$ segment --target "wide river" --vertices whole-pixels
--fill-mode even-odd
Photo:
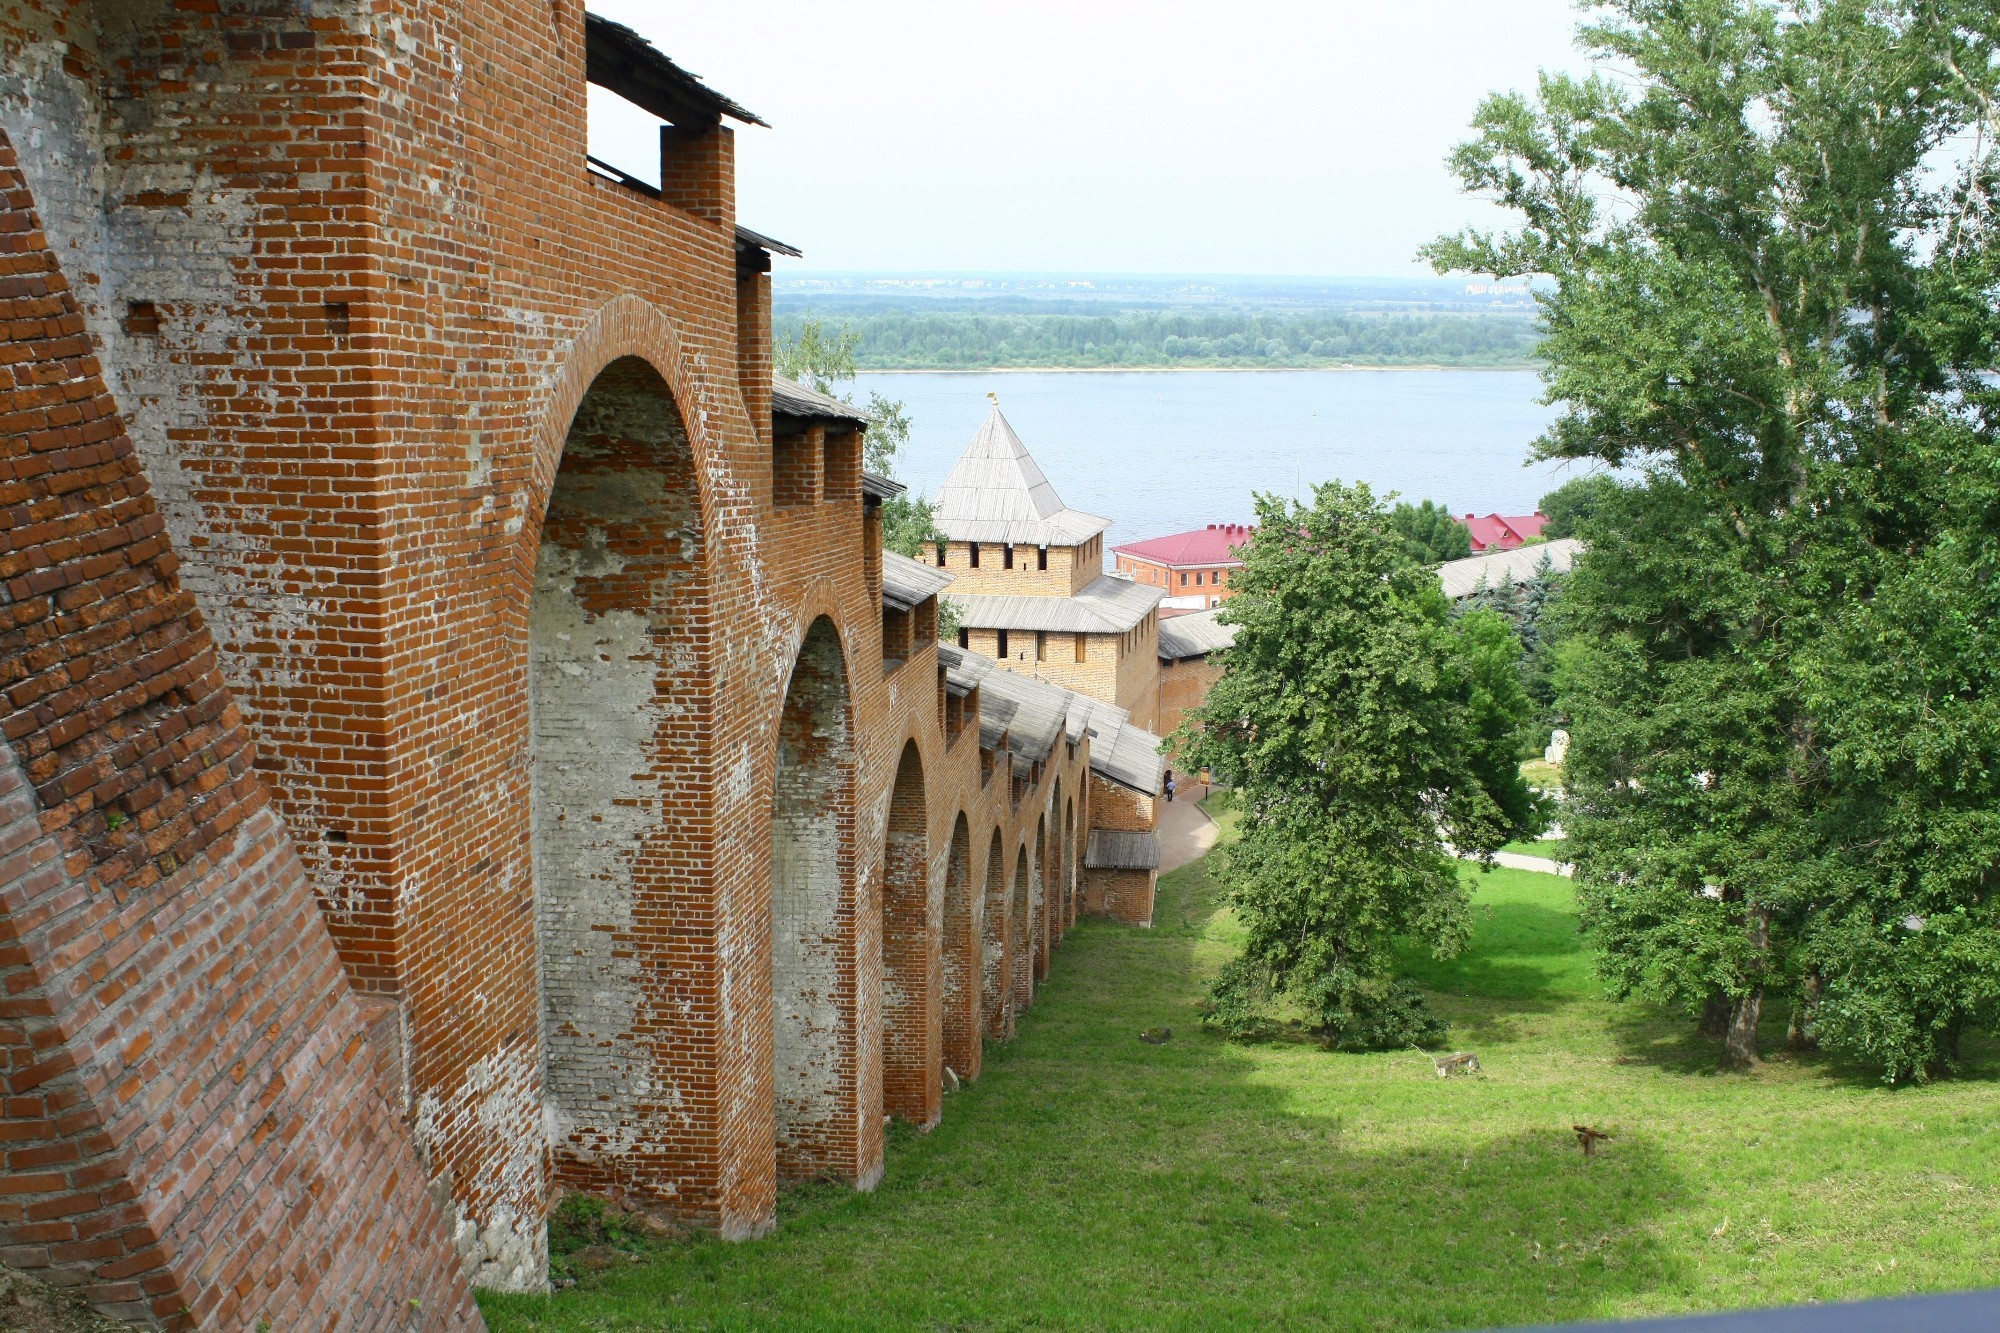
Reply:
[[[1523,513],[1574,472],[1559,464],[1527,464],[1531,444],[1554,414],[1536,401],[1542,386],[1533,372],[1357,370],[1349,371],[1065,373],[867,374],[858,379],[858,402],[874,390],[907,405],[914,437],[896,466],[900,479],[927,494],[935,491],[984,418],[990,390],[1067,505],[1114,520],[1110,545],[1222,522],[1248,522],[1253,491],[1290,496],[1320,480],[1366,481],[1378,491],[1443,502],[1455,513]]]

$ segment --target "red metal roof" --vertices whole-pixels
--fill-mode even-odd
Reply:
[[[1241,564],[1240,559],[1230,553],[1230,548],[1243,545],[1250,537],[1252,528],[1237,524],[1209,524],[1205,528],[1114,547],[1114,552],[1173,567],[1232,565]]]
[[[1502,516],[1496,513],[1483,516],[1468,514],[1460,521],[1470,530],[1472,550],[1476,553],[1491,549],[1511,550],[1538,536],[1548,521],[1545,515]]]

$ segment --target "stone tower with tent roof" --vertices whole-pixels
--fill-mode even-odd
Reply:
[[[997,401],[936,495],[935,522],[947,541],[926,545],[926,559],[955,576],[950,595],[960,620],[959,645],[993,657],[1008,668],[1101,699],[1127,711],[1137,725],[1154,730],[1158,691],[1158,605],[1163,591],[1102,573],[1103,535],[1111,521],[1067,507],[1001,411]]]

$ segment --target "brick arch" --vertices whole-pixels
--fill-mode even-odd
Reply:
[[[1077,828],[1076,801],[1073,794],[1066,799],[1063,822],[1063,834],[1059,846],[1060,868],[1059,872],[1062,883],[1062,925],[1065,933],[1075,925],[1076,917],[1077,862]]]
[[[1008,972],[1008,982],[1012,1004],[1016,1017],[1033,1003],[1034,949],[1032,922],[1032,907],[1036,872],[1029,840],[1024,837],[1016,852],[1014,874],[1011,887],[1009,933],[1011,945]]]
[[[979,952],[982,938],[984,917],[982,896],[974,890],[970,823],[962,808],[953,821],[944,877],[940,955],[942,1003],[943,1063],[962,1079],[977,1077],[980,1063]]]
[[[1051,825],[1050,850],[1044,859],[1043,872],[1044,879],[1043,920],[1048,952],[1051,956],[1066,932],[1062,912],[1062,842],[1065,793],[1062,776],[1059,772],[1052,786],[1047,818]]]
[[[1032,978],[1036,983],[1046,978],[1053,945],[1051,930],[1049,854],[1048,814],[1044,812],[1036,820],[1032,866],[1031,928],[1033,940]]]
[[[1001,829],[997,826],[991,831],[983,889],[983,920],[981,968],[981,1012],[984,1035],[1000,1040],[1013,1035],[1013,1009],[1008,963],[1012,907],[1005,845]]]
[[[862,1104],[860,1068],[862,1001],[859,985],[859,901],[855,836],[858,750],[849,654],[834,620],[822,614],[807,623],[785,682],[775,734],[771,792],[771,1001],[776,1170],[780,1179],[855,1175],[873,1135],[879,1144],[879,1106]]]
[[[682,350],[680,337],[668,317],[644,299],[629,294],[617,296],[591,315],[574,338],[555,376],[535,432],[526,508],[531,522],[524,523],[522,548],[531,568],[540,518],[544,514],[574,416],[604,369],[629,356],[646,362],[659,374],[680,410],[693,449],[703,531],[712,535],[716,518],[709,480],[722,455],[721,444],[710,438],[706,423],[714,411],[706,379],[697,372]]]
[[[920,748],[914,737],[903,744],[888,807],[884,847],[880,929],[882,968],[881,1020],[884,1112],[926,1128],[938,1119],[942,1035],[940,931],[930,877],[926,777]]]
[[[800,650],[807,636],[818,622],[824,620],[833,627],[849,663],[854,660],[856,646],[837,587],[829,576],[819,575],[804,584],[801,590],[787,600],[776,613],[777,618],[790,624],[785,637],[776,645],[775,658],[783,670],[776,682],[777,691],[773,701],[773,707],[783,699]]]

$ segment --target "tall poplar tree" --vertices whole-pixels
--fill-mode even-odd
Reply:
[[[1613,985],[1721,1019],[1729,1065],[1755,1064],[1766,999],[1789,1001],[1796,1041],[1822,1040],[1904,1079],[1951,1068],[1961,1033],[2000,1014],[2000,711],[1994,574],[2000,571],[1995,216],[1999,9],[1969,0],[1617,0],[1581,31],[1582,43],[1617,76],[1541,78],[1538,94],[1490,97],[1452,163],[1465,186],[1511,209],[1521,225],[1507,234],[1463,233],[1426,247],[1438,269],[1541,276],[1548,399],[1563,408],[1538,452],[1636,470],[1644,484],[1609,491],[1578,526],[1587,548],[1565,590],[1558,691],[1571,728],[1565,820],[1586,921]]]

